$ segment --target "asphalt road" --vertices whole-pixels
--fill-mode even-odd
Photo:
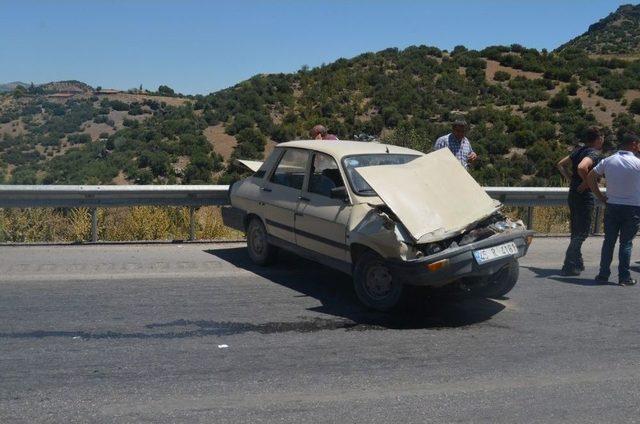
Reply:
[[[388,315],[366,311],[357,304],[348,277],[289,255],[273,268],[261,269],[250,264],[241,244],[108,245],[55,247],[0,247],[0,423],[69,422],[253,422],[370,422],[509,422],[637,422],[640,410],[640,287],[595,286],[589,278],[595,275],[600,239],[588,240],[584,254],[590,265],[581,279],[556,277],[567,239],[536,239],[528,257],[521,261],[521,280],[506,300],[416,300],[405,314]]]

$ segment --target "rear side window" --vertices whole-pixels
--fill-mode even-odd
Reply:
[[[305,172],[307,166],[308,154],[305,150],[289,149],[285,151],[270,180],[273,183],[290,187],[297,189],[301,189],[303,185]]]

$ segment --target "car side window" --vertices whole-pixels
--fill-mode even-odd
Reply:
[[[270,180],[273,183],[290,187],[297,189],[301,189],[303,185],[306,169],[308,157],[308,152],[303,150],[293,149],[287,149],[281,158]]]
[[[344,183],[340,171],[336,162],[331,156],[321,153],[314,153],[308,190],[309,192],[329,197],[331,196],[331,189],[339,187],[343,187]]]

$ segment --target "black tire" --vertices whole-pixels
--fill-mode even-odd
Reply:
[[[360,301],[367,307],[380,311],[389,311],[397,307],[401,302],[405,289],[402,284],[393,278],[391,271],[380,256],[372,252],[364,252],[357,260],[354,269],[353,279],[355,291]]]
[[[266,228],[260,219],[256,217],[252,217],[248,223],[246,233],[248,254],[253,262],[259,265],[264,266],[274,263],[277,258],[277,247],[274,246],[268,243]]]
[[[482,297],[498,299],[503,297],[513,289],[516,284],[519,277],[519,266],[517,260],[514,260],[494,274],[487,278],[486,283],[479,287],[472,290],[474,294]]]

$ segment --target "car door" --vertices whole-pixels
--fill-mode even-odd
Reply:
[[[262,203],[263,215],[267,231],[270,235],[291,243],[295,243],[294,222],[294,215],[301,193],[308,165],[308,151],[300,149],[285,149],[277,164],[268,178],[263,181],[260,198]]]
[[[344,199],[331,197],[331,189],[344,186],[344,181],[337,163],[331,156],[317,152],[313,152],[308,177],[297,207],[295,221],[296,243],[300,246],[329,257],[343,261],[347,261],[348,253],[348,247],[346,243],[346,230],[351,208],[350,203]]]

